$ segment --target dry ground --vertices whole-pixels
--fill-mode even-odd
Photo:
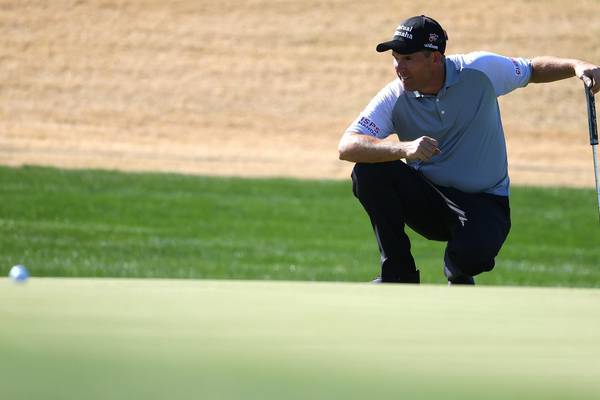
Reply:
[[[36,1],[0,0],[0,165],[33,164],[251,176],[285,176],[347,179],[351,165],[337,160],[336,146],[341,133],[379,88],[394,77],[389,56],[374,52],[375,43],[388,38],[401,18],[424,12],[437,18],[449,31],[448,53],[484,50],[525,57],[545,54],[581,58],[600,63],[600,24],[596,22],[600,4],[597,0],[495,1],[440,0],[435,2],[274,0],[222,1],[189,0],[171,1],[72,0]],[[501,98],[513,182],[531,184],[594,185],[582,83],[572,80],[545,86],[534,85]]]

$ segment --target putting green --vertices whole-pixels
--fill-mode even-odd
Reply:
[[[248,281],[137,280],[32,278],[22,286],[0,278],[0,376],[2,399],[55,399],[74,398],[97,399],[165,398],[232,399],[352,399],[375,398],[437,399],[525,398],[529,399],[600,398],[600,290],[584,289],[422,286]]]

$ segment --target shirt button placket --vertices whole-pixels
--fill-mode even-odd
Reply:
[[[436,98],[436,105],[439,111],[440,115],[440,116],[444,116],[445,114],[445,110],[439,110],[440,107],[439,102],[440,104],[440,99],[438,98]]]

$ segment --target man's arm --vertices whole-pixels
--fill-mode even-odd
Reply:
[[[427,161],[433,156],[440,153],[437,141],[431,137],[424,136],[413,141],[405,142],[391,142],[382,140],[372,136],[349,131],[344,134],[339,143],[338,150],[340,159],[352,162],[371,163],[393,161],[402,159]]]
[[[541,56],[532,59],[532,74],[530,82],[535,83],[540,83],[551,82],[568,78],[575,76],[583,80],[588,87],[591,87],[594,93],[600,92],[600,67],[596,65],[583,61],[575,59],[568,59],[549,56]]]

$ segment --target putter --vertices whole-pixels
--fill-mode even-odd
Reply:
[[[598,160],[597,150],[598,144],[598,137],[596,116],[595,99],[593,94],[591,88],[584,83],[584,87],[587,101],[588,119],[590,141],[593,151],[595,182],[598,199],[599,215],[599,222],[600,220],[600,187],[599,183]]]

